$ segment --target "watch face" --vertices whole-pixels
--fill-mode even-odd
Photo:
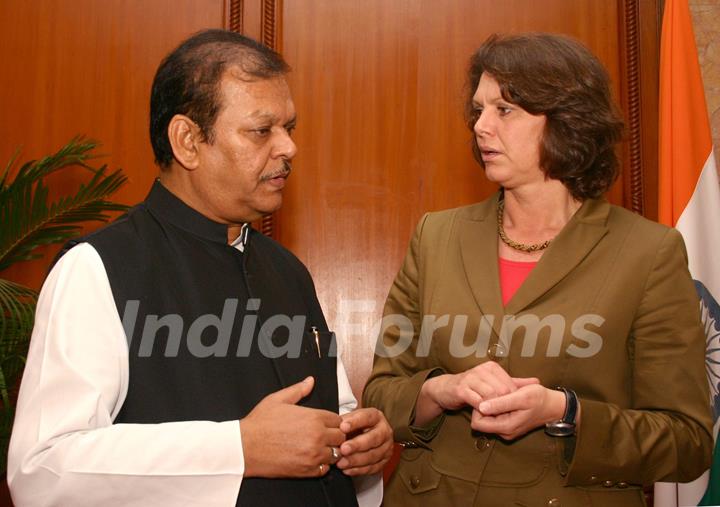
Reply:
[[[545,432],[550,436],[563,437],[571,436],[575,434],[575,424],[566,423],[561,421],[546,424]]]

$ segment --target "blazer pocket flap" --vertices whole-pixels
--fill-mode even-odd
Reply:
[[[403,449],[396,473],[398,477],[404,484],[408,492],[412,494],[417,494],[429,491],[435,489],[439,486],[441,475],[430,466],[429,459],[432,452],[424,449]]]
[[[462,412],[448,414],[436,437],[429,444],[433,451],[430,459],[432,467],[441,474],[471,482],[477,484],[480,480],[492,449],[492,439],[472,431],[468,420]]]

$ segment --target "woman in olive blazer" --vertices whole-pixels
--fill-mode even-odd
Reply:
[[[600,197],[616,177],[618,164],[613,151],[621,126],[613,110],[606,73],[599,62],[579,43],[560,36],[533,34],[488,39],[470,61],[470,122],[476,138],[476,154],[488,178],[501,185],[501,192],[480,204],[424,215],[386,302],[383,331],[363,401],[384,411],[404,449],[397,469],[386,489],[385,505],[524,506],[593,505],[644,506],[642,487],[662,480],[691,481],[709,466],[712,442],[707,383],[704,374],[704,337],[699,320],[698,298],[688,271],[684,246],[679,233],[610,204]],[[530,271],[514,293],[499,272],[499,257]]]

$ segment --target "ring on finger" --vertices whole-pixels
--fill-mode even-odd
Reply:
[[[320,464],[319,467],[320,471],[320,475],[324,475],[324,469],[325,471],[324,467],[327,465],[323,464]]]
[[[332,463],[336,463],[340,458],[340,453],[338,448],[333,446],[330,447],[331,453]]]

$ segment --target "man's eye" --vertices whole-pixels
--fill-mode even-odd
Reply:
[[[292,135],[296,127],[296,125],[292,124],[294,125],[289,125],[285,127],[286,131],[289,134],[287,135]]]
[[[261,137],[265,137],[269,135],[272,129],[268,128],[260,128],[258,129],[254,129],[253,132],[259,136]]]

